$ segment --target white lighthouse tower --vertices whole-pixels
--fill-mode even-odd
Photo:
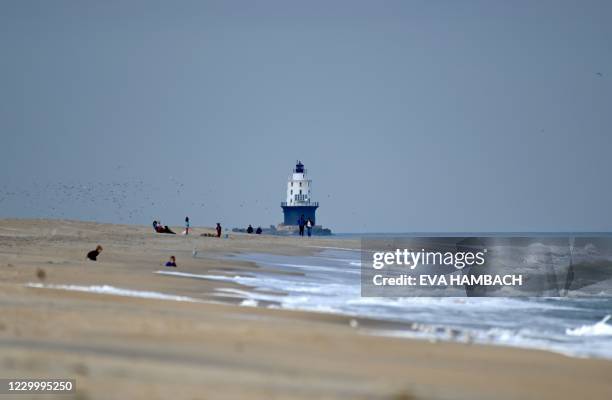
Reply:
[[[312,180],[306,178],[306,174],[307,172],[302,163],[298,161],[292,175],[290,177],[287,184],[287,199],[286,203],[291,206],[298,205],[310,205],[311,186]]]
[[[284,213],[284,225],[296,225],[302,215],[306,219],[311,219],[314,225],[316,221],[315,216],[315,212],[319,205],[318,202],[311,201],[311,194],[312,180],[308,179],[306,170],[301,162],[297,161],[296,166],[289,178],[287,184],[287,193],[286,202],[280,203]]]

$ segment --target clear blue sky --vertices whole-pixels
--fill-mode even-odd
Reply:
[[[195,225],[211,225],[220,220],[226,227],[279,223],[287,176],[297,159],[303,159],[313,180],[313,198],[321,202],[318,221],[337,231],[550,231],[612,230],[612,1],[124,1],[3,1],[0,11],[0,217],[64,217],[116,222],[149,223],[154,217],[176,225],[188,214]]]

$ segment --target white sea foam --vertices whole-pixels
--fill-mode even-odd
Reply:
[[[346,270],[340,270],[337,268],[312,265],[302,264],[280,263],[269,263],[269,265],[276,266],[286,267],[291,268],[304,269],[310,271],[320,271],[341,273],[360,274],[359,270],[352,269]]]
[[[349,251],[356,252],[360,252],[360,249],[346,248],[339,247],[323,246],[304,246],[306,247],[323,249],[336,250]]]
[[[258,306],[258,302],[252,299],[245,299],[239,304],[242,306],[256,307]]]
[[[255,287],[261,290],[282,292],[315,293],[327,292],[335,286],[340,289],[344,286],[329,284],[327,285],[309,282],[300,282],[302,281],[289,282],[286,280],[267,277],[263,278],[236,275],[232,276],[218,275],[205,275],[179,272],[169,271],[155,271],[156,274],[171,276],[175,276],[198,279],[212,280],[237,283],[242,285]],[[278,298],[278,295],[274,295],[274,298]],[[267,299],[272,301],[272,298]]]
[[[326,260],[335,262],[340,263],[347,263],[351,264],[357,260],[354,258],[347,258],[333,257],[317,256],[313,256],[318,260]]]
[[[190,297],[173,295],[149,291],[141,291],[129,289],[124,289],[106,285],[93,285],[89,286],[71,285],[61,285],[34,283],[29,283],[25,286],[32,288],[37,288],[61,290],[84,292],[119,296],[126,297],[131,297],[151,299],[191,302],[197,302],[200,300]]]
[[[612,336],[612,325],[607,324],[607,322],[612,316],[608,315],[600,321],[594,324],[590,325],[585,325],[572,329],[566,329],[566,334],[573,336]]]
[[[273,295],[257,292],[253,292],[232,288],[217,288],[215,294],[216,296],[237,298],[242,299],[250,300],[258,303],[262,301],[271,302],[279,302],[279,295]]]
[[[195,274],[182,272],[172,271],[163,271],[159,270],[154,272],[157,274],[184,277],[199,279],[205,279],[226,278],[222,276],[208,275]]]

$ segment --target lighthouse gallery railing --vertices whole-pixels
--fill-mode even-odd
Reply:
[[[281,207],[290,206],[314,206],[318,207],[319,206],[319,202],[299,202],[291,204],[289,204],[286,202],[281,202]]]

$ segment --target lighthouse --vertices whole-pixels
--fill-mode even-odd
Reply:
[[[306,220],[310,218],[314,225],[316,221],[315,214],[316,210],[319,206],[318,202],[313,202],[311,199],[312,180],[307,178],[307,171],[301,161],[298,160],[294,169],[287,182],[287,194],[286,201],[281,203],[284,215],[284,225],[288,226],[297,225],[299,218],[303,215]]]

